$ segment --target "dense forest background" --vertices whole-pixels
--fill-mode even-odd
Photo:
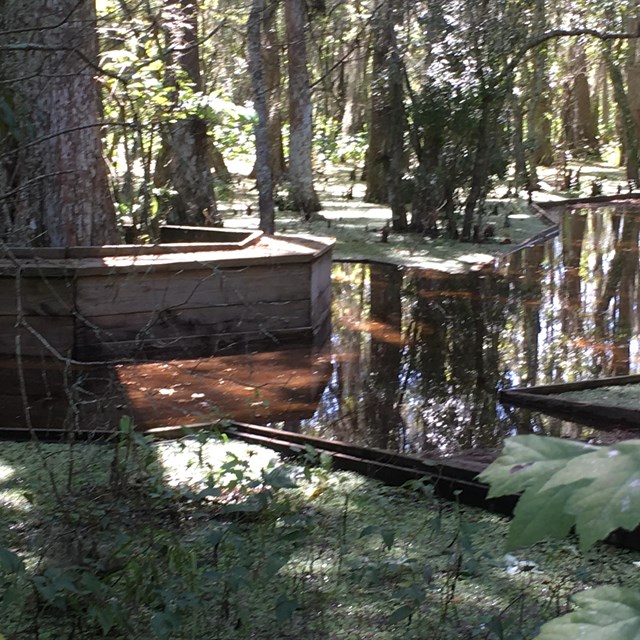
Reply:
[[[261,229],[274,231],[274,207],[296,211],[308,218],[322,207],[314,183],[335,163],[349,167],[351,180],[366,182],[365,201],[391,205],[393,229],[472,239],[485,212],[485,201],[495,183],[508,177],[512,193],[539,188],[539,167],[555,165],[565,188],[575,187],[581,178],[567,167],[575,159],[620,161],[631,184],[638,182],[638,140],[640,133],[640,1],[549,0],[251,0],[83,0],[1,0],[0,11],[0,237],[5,243],[63,246],[122,241],[121,222],[129,225],[129,240],[154,240],[159,223],[220,225],[220,205],[234,190],[233,160],[252,156]]]

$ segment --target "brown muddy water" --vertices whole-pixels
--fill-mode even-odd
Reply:
[[[502,407],[496,400],[500,388],[640,372],[639,334],[638,235],[640,228],[640,207],[634,203],[603,207],[578,207],[567,213],[559,237],[516,253],[479,272],[457,275],[388,266],[338,263],[333,268],[333,334],[320,353],[307,347],[290,347],[267,352],[228,355],[205,359],[114,365],[108,368],[77,371],[43,362],[24,362],[20,379],[14,362],[0,363],[0,426],[11,427],[102,429],[129,414],[141,428],[202,422],[222,416],[375,447],[414,453],[442,454],[471,449],[497,449],[508,434],[535,432],[605,441],[634,435],[617,431],[606,433],[525,410]]]

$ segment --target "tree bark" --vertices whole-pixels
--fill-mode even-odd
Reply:
[[[397,153],[397,145],[402,143],[402,137],[398,140],[398,127],[404,128],[404,111],[402,101],[402,78],[395,62],[398,56],[395,32],[395,8],[392,0],[384,0],[377,10],[372,26],[372,71],[370,96],[371,102],[366,159],[366,187],[365,202],[385,204],[389,202],[388,179],[387,173],[391,165],[390,159]]]
[[[531,80],[529,84],[529,99],[527,115],[527,135],[526,146],[528,150],[528,161],[531,180],[537,181],[536,169],[538,165],[549,166],[553,163],[553,151],[551,141],[551,118],[549,100],[547,93],[547,79],[546,75],[547,55],[545,47],[541,46],[533,52]],[[536,0],[534,28],[536,35],[543,33],[546,27],[546,0]]]
[[[115,213],[103,157],[100,127],[101,107],[96,80],[97,41],[95,7],[91,0],[79,3],[74,0],[3,0],[0,6],[0,45],[13,45],[17,49],[1,52],[0,72],[9,126],[0,126],[0,177],[3,239],[9,243],[58,246],[99,245],[118,242]]]
[[[626,172],[627,179],[637,183],[639,178],[639,166],[638,141],[637,135],[621,71],[613,60],[609,51],[605,49],[604,57],[609,73],[614,94],[614,99],[619,110],[620,122],[622,133]]]
[[[268,116],[269,163],[273,180],[276,184],[286,171],[286,165],[283,145],[282,130],[283,125],[282,110],[282,83],[281,72],[280,39],[278,35],[277,20],[279,2],[275,0],[270,0],[263,13],[263,21],[262,56]]]
[[[344,63],[344,108],[341,121],[341,133],[345,136],[352,136],[361,132],[364,128],[366,116],[366,75],[368,56],[368,49],[357,41],[353,47]]]
[[[465,203],[462,229],[460,238],[463,242],[472,240],[474,216],[477,204],[486,194],[489,171],[489,159],[491,132],[491,125],[497,120],[496,107],[493,102],[497,98],[488,94],[484,85],[481,89],[483,94],[480,121],[478,127],[478,139],[476,145],[470,188]]]
[[[627,96],[632,119],[634,124],[636,139],[640,138],[640,43],[636,40],[630,40],[627,45],[626,75],[627,83]],[[638,22],[640,18],[638,9],[635,7],[628,19],[628,28],[633,30],[637,29]],[[634,6],[637,3],[633,2]]]
[[[191,225],[220,224],[211,172],[212,158],[207,122],[200,115],[190,115],[169,125],[166,132],[166,140],[169,146],[169,159],[168,171],[171,183],[176,193],[172,200],[172,205],[168,215],[168,220],[173,223]],[[172,18],[165,26],[169,41],[173,48],[173,58],[178,67],[185,73],[195,92],[202,92],[203,86],[201,75],[198,39],[198,9],[197,0],[171,0],[166,4]],[[170,77],[170,81],[177,87],[181,81],[176,77]]]
[[[292,204],[295,210],[303,212],[307,216],[321,209],[321,205],[314,189],[311,156],[312,158],[312,112],[311,93],[307,63],[305,36],[305,11],[304,0],[285,0],[285,17],[287,37],[289,89],[289,111],[290,131],[289,154],[289,174]]]
[[[572,149],[593,154],[598,154],[598,146],[597,123],[591,106],[591,93],[587,75],[588,66],[585,52],[583,47],[578,45],[569,49],[570,58],[569,71],[573,76],[567,97],[565,129],[568,146]]]
[[[529,173],[526,160],[524,141],[523,112],[519,97],[512,93],[511,97],[512,129],[512,144],[514,157],[515,179],[515,183],[516,189],[524,187],[529,188],[533,182]]]
[[[264,0],[253,0],[247,28],[248,60],[254,94],[254,105],[257,115],[257,121],[255,126],[256,148],[256,162],[255,169],[259,196],[260,228],[267,234],[273,234],[275,229],[272,175],[271,171],[269,133],[269,115],[267,105],[262,53],[261,48],[261,26],[264,9]]]

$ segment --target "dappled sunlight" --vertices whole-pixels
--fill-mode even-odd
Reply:
[[[272,467],[278,462],[278,454],[266,448],[252,446],[236,441],[230,441],[223,443],[212,436],[203,441],[196,438],[187,438],[177,441],[160,442],[154,446],[158,462],[162,467],[162,475],[166,483],[174,488],[183,487],[202,489],[211,473],[220,474],[218,482],[222,484],[230,483],[234,476],[234,467],[230,464],[227,472],[221,472],[229,461],[243,459],[242,469],[245,476],[242,481],[250,481],[259,479],[267,468]]]
[[[325,356],[308,348],[261,352],[203,359],[117,365],[115,370],[138,424],[143,428],[196,423],[230,417],[237,420],[251,422],[280,419],[288,420],[309,417],[313,414],[318,399],[329,378],[330,366]]]
[[[32,505],[20,488],[16,478],[18,470],[15,466],[0,461],[0,507],[11,510],[24,512],[29,510]]]

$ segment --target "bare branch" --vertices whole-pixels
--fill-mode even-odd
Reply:
[[[519,64],[529,51],[536,48],[550,40],[562,37],[590,36],[603,41],[614,40],[636,39],[640,37],[640,29],[636,32],[632,33],[626,32],[604,32],[588,28],[580,28],[578,29],[555,29],[541,34],[527,43],[518,51],[507,65],[503,75],[507,75],[514,71]]]
[[[4,31],[0,31],[0,37],[24,33],[30,33],[56,29],[66,24],[76,10],[85,0],[79,0],[68,13],[67,15],[62,18],[59,22],[51,25],[40,25],[32,27],[28,27]]]

